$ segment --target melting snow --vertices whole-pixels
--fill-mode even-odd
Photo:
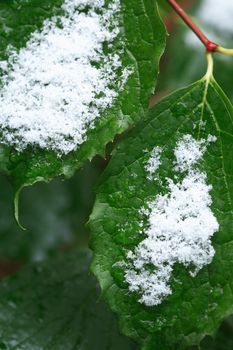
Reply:
[[[122,44],[122,50],[113,54],[104,54],[103,44],[108,47],[107,52],[111,49],[112,44],[115,39],[119,39],[119,30],[120,0],[113,0],[106,10],[105,0],[65,0],[63,6],[64,15],[54,17],[44,22],[42,30],[33,33],[25,48],[21,49],[18,53],[12,50],[8,61],[0,61],[0,68],[4,71],[2,86],[0,93],[0,111],[1,141],[14,146],[20,152],[29,145],[35,145],[43,148],[55,150],[59,154],[65,154],[75,149],[85,141],[87,129],[94,126],[94,122],[106,108],[112,105],[117,96],[117,92],[121,89],[128,77],[128,69],[122,69],[121,58],[124,49]]]
[[[152,150],[151,155],[145,167],[146,170],[148,174],[147,178],[150,180],[154,179],[153,178],[153,176],[159,168],[160,164],[161,166],[161,161],[160,159],[161,155],[161,151],[162,151],[160,147],[156,147]]]
[[[173,179],[167,179],[167,194],[158,194],[154,201],[149,203],[148,228],[143,232],[145,239],[138,245],[134,251],[129,251],[127,255],[127,267],[125,271],[125,279],[129,286],[129,290],[140,294],[139,302],[148,306],[152,306],[160,304],[166,296],[172,293],[170,282],[174,266],[177,262],[190,269],[190,274],[194,276],[206,265],[212,262],[215,252],[211,242],[211,238],[219,229],[219,225],[211,209],[212,200],[210,194],[212,186],[207,184],[207,177],[205,173],[200,171],[197,166],[207,149],[208,143],[216,141],[215,137],[209,136],[207,140],[196,140],[190,135],[185,135],[178,141],[174,150],[174,154],[176,159],[174,166],[174,173],[183,175],[183,180],[175,183]],[[155,156],[155,169],[157,170],[158,163],[156,154],[152,154],[151,164],[153,164],[153,159]]]

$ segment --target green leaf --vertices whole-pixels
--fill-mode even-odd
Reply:
[[[97,154],[104,155],[105,146],[108,142],[112,141],[116,134],[121,133],[144,117],[150,95],[154,92],[159,60],[164,49],[165,39],[165,31],[157,10],[156,2],[152,0],[121,0],[121,32],[120,37],[126,45],[122,58],[123,68],[127,66],[132,73],[129,77],[124,87],[119,93],[112,107],[107,109],[95,123],[95,128],[87,131],[86,140],[77,150],[62,156],[53,151],[29,146],[21,153],[17,152],[11,147],[2,144],[0,152],[1,160],[0,169],[7,173],[12,183],[16,197],[16,218],[17,216],[17,197],[22,187],[33,184],[38,181],[49,181],[56,176],[61,175],[68,177],[72,176],[75,170],[81,167],[86,160],[91,159]],[[31,34],[37,29],[41,28],[45,19],[61,13],[62,0],[43,1],[31,0],[5,0],[0,3],[0,16],[1,20],[0,35],[5,39],[0,42],[0,59],[8,58],[8,44],[20,49],[25,46]],[[113,54],[119,50],[119,42],[114,42],[112,49]]]
[[[165,16],[170,12],[172,11],[171,6],[166,2],[162,0],[158,0],[158,2],[157,0],[161,14]]]
[[[222,319],[233,312],[232,278],[233,258],[233,234],[232,230],[233,200],[233,160],[232,156],[233,138],[233,107],[213,78],[207,87],[204,79],[184,89],[176,92],[162,101],[149,112],[147,120],[141,123],[136,129],[129,133],[123,142],[117,148],[98,186],[96,202],[90,220],[90,226],[92,230],[92,246],[95,254],[92,268],[101,285],[103,295],[108,301],[112,309],[118,313],[123,332],[140,342],[144,349],[182,350],[191,345],[197,345],[205,335],[213,335]],[[212,239],[215,255],[211,264],[201,269],[195,277],[191,277],[187,268],[180,264],[175,265],[171,280],[172,294],[168,296],[157,306],[149,307],[138,302],[140,295],[129,291],[129,287],[125,280],[125,269],[123,264],[115,264],[127,260],[127,253],[134,250],[144,238],[141,231],[148,227],[148,221],[144,219],[141,209],[162,191],[160,183],[149,180],[145,165],[154,147],[161,147],[164,155],[161,159],[159,174],[161,181],[171,177],[174,158],[173,150],[178,139],[187,133],[195,139],[201,138],[205,139],[210,135],[216,136],[218,140],[209,145],[200,165],[201,169],[207,174],[207,182],[213,186],[211,193],[213,203],[211,209],[217,219],[220,226],[219,232],[214,235]]]
[[[14,276],[6,278],[0,287],[0,349],[18,349],[30,350],[43,349],[56,350],[60,349],[73,350],[79,349],[88,350],[101,350],[136,349],[135,344],[119,334],[114,316],[107,307],[98,301],[99,289],[95,279],[87,272],[91,256],[90,252],[84,251],[64,255],[56,260],[51,260],[43,264],[35,264],[27,267]]]

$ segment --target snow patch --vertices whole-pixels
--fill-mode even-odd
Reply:
[[[159,147],[154,147],[152,151],[151,152],[150,157],[147,163],[146,162],[145,170],[146,170],[148,174],[147,178],[150,180],[154,179],[153,178],[153,174],[154,176],[155,174],[159,168],[159,167],[161,164],[161,160],[160,160],[162,149]]]
[[[112,105],[126,81],[130,73],[127,69],[122,69],[121,59],[124,48],[124,42],[120,51],[113,53],[104,53],[104,44],[106,52],[110,52],[114,40],[119,37],[120,0],[114,0],[106,9],[106,0],[65,0],[62,7],[64,14],[45,21],[42,30],[34,32],[25,47],[18,52],[11,49],[8,61],[0,61],[0,67],[3,71],[2,86],[0,93],[0,110],[1,142],[15,147],[18,151],[22,151],[30,145],[53,150],[60,154],[66,154],[74,150],[86,140],[86,133],[88,128],[93,128],[95,120],[100,117],[104,110]]]
[[[148,228],[143,232],[145,239],[136,247],[134,251],[129,251],[127,255],[127,267],[125,270],[125,279],[129,286],[129,290],[140,294],[139,302],[149,306],[154,306],[160,304],[172,291],[170,285],[174,264],[179,263],[189,268],[189,272],[193,277],[206,265],[211,263],[215,253],[211,243],[211,238],[219,229],[219,225],[216,218],[211,210],[212,199],[210,193],[212,186],[207,184],[207,175],[198,169],[198,165],[207,149],[209,143],[217,141],[215,137],[209,136],[207,140],[196,140],[190,135],[185,135],[177,142],[174,152],[176,160],[174,164],[174,171],[175,175],[181,174],[183,179],[175,183],[173,179],[167,179],[167,194],[158,194],[155,199],[149,203]]]

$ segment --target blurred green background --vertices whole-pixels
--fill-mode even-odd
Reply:
[[[91,212],[94,200],[94,188],[101,173],[107,165],[107,160],[96,157],[92,162],[88,162],[71,180],[56,179],[49,184],[39,183],[31,187],[24,189],[20,198],[20,221],[28,231],[21,231],[15,222],[13,215],[13,195],[11,187],[6,177],[1,174],[0,179],[0,186],[1,190],[0,203],[0,274],[1,278],[6,275],[13,274],[26,264],[46,260],[66,253],[79,247],[87,247],[90,233],[85,225]],[[164,6],[166,0],[160,0],[161,13],[166,23],[169,34],[167,50],[161,62],[159,83],[156,89],[156,93],[151,100],[151,106],[162,97],[175,90],[191,83],[200,78],[204,75],[206,67],[204,48],[189,30],[168,6]],[[213,41],[227,47],[233,47],[233,0],[221,0],[222,7],[217,0],[187,1],[179,1],[187,10]],[[202,341],[200,349],[207,350],[233,350],[233,316],[229,316],[222,324],[214,339],[207,337]],[[217,80],[232,100],[233,97],[232,79],[233,75],[233,57],[225,57],[215,54],[215,65],[214,74]],[[211,6],[211,12],[207,11],[208,6]],[[105,158],[109,158],[109,150]]]

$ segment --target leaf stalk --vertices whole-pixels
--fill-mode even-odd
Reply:
[[[219,46],[218,46],[216,50],[216,52],[226,55],[233,55],[233,49],[229,49]]]
[[[207,71],[205,76],[205,80],[206,78],[207,82],[209,82],[213,75],[214,62],[213,59],[212,53],[208,52],[207,52],[206,56],[207,60]]]

